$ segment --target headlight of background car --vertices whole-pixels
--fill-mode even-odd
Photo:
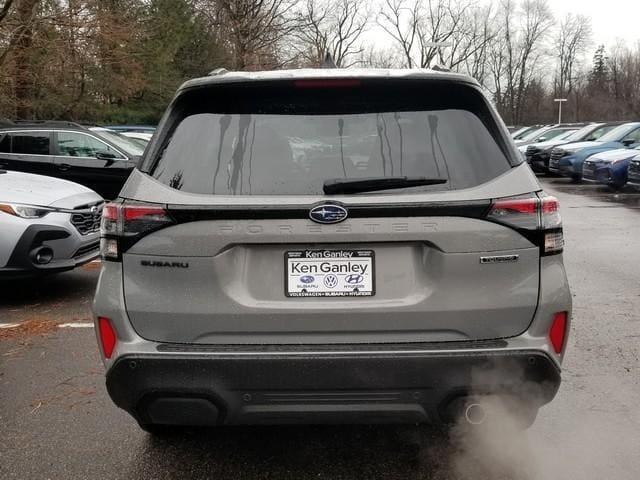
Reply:
[[[36,206],[28,205],[12,204],[0,203],[0,211],[16,216],[27,219],[41,218],[45,216],[49,213],[55,211],[55,209],[48,207]]]

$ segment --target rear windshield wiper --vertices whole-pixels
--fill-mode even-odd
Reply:
[[[414,177],[402,176],[396,176],[394,177],[376,177],[348,179],[349,178],[327,180],[324,182],[323,189],[325,194],[348,194],[374,191],[405,188],[430,185],[437,185],[447,183],[447,179],[439,178]]]

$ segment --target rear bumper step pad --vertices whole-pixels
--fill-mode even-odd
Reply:
[[[107,389],[114,402],[144,424],[214,425],[303,423],[439,423],[446,420],[447,407],[456,399],[468,395],[500,394],[521,398],[536,408],[549,402],[556,395],[560,382],[560,373],[556,365],[543,351],[418,352],[408,350],[399,353],[365,352],[331,352],[266,354],[262,353],[239,355],[231,353],[201,354],[128,355],[119,358],[107,373]]]

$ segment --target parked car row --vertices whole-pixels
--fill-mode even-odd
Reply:
[[[0,125],[0,169],[50,176],[78,183],[87,187],[108,199],[115,198],[139,160],[145,148],[139,141],[125,136],[109,128],[93,126],[88,127],[72,122],[23,122]]]
[[[110,128],[84,126],[69,122],[5,122],[0,127],[0,278],[11,278],[61,272],[74,268],[99,257],[99,229],[104,201],[103,197],[110,199],[117,195],[135,166],[151,136],[150,132],[126,131],[121,134]]]
[[[538,173],[549,173],[569,177],[576,182],[581,180],[604,184],[616,189],[620,188],[627,184],[640,187],[636,166],[640,159],[640,122],[603,122],[588,124],[570,134],[558,134],[553,139],[532,143],[525,143],[519,147],[532,169]],[[559,125],[541,128],[529,134],[528,139],[540,132],[559,130]]]

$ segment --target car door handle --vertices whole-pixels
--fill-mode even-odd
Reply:
[[[59,171],[66,171],[70,170],[71,166],[68,164],[63,163],[61,164],[57,164],[56,167]]]

